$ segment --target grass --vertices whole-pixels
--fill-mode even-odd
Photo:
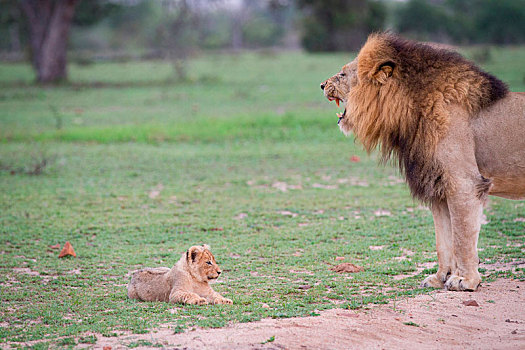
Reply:
[[[414,202],[394,168],[377,166],[375,155],[365,155],[358,144],[338,132],[336,108],[322,97],[318,84],[352,58],[352,54],[316,55],[274,54],[213,55],[199,58],[190,66],[190,82],[173,83],[169,64],[161,62],[100,63],[89,66],[71,66],[71,83],[53,88],[31,86],[33,74],[26,64],[0,64],[0,342],[9,347],[29,343],[38,348],[92,345],[100,335],[117,336],[126,332],[145,333],[164,323],[177,333],[193,327],[223,327],[232,322],[248,322],[267,317],[279,318],[318,315],[319,311],[336,307],[355,309],[427,292],[417,287],[421,279],[436,269],[425,265],[436,260],[431,212]],[[141,267],[171,266],[190,245],[209,243],[225,274],[214,288],[235,302],[233,306],[198,307],[129,301],[125,295],[130,271]],[[481,260],[487,263],[522,259],[524,203],[493,198],[486,213],[490,223],[483,226],[479,244]],[[525,49],[494,49],[486,68],[510,82],[512,90],[525,90],[523,63]],[[330,271],[339,256],[366,269],[348,276]],[[59,251],[51,246],[72,242],[78,258],[57,259]],[[501,276],[524,278],[522,269],[516,272],[485,272],[487,281]],[[50,159],[40,176],[30,174],[36,160]],[[133,342],[129,347],[158,345]],[[360,156],[360,162],[351,162],[352,155]]]

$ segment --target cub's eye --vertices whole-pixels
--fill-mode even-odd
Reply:
[[[207,261],[206,264],[211,265],[212,265],[211,261]]]

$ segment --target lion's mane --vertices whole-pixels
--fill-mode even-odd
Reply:
[[[424,202],[431,203],[435,200],[444,199],[449,184],[442,166],[434,156],[436,146],[446,133],[450,119],[454,117],[447,110],[448,105],[455,104],[466,110],[471,116],[505,96],[508,92],[507,86],[495,77],[485,72],[456,52],[441,49],[403,39],[391,33],[381,33],[371,35],[357,56],[358,65],[357,72],[359,83],[349,92],[347,107],[352,130],[368,152],[379,146],[384,163],[393,156],[398,160],[401,171],[405,176],[412,194]],[[386,65],[391,67],[389,79],[378,77],[377,72]]]

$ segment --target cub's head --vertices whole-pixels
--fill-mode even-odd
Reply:
[[[191,275],[198,280],[202,282],[207,282],[211,280],[216,280],[222,272],[217,263],[208,245],[203,245],[201,246],[193,246],[186,251],[186,256],[187,264],[189,268]]]
[[[342,67],[341,71],[325,81],[320,85],[326,98],[330,101],[335,101],[338,107],[341,101],[346,106],[348,99],[348,95],[352,88],[358,84],[357,67],[358,66],[357,59],[356,59]],[[338,119],[339,117],[338,123],[342,129],[341,121],[345,118],[346,110],[342,113],[337,113]],[[342,131],[346,132],[348,131],[344,130]]]

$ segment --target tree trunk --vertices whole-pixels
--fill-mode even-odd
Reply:
[[[76,3],[80,0],[21,0],[20,5],[29,22],[30,43],[33,66],[37,74],[37,81],[43,83],[54,83],[67,79],[67,44],[70,26],[73,18]]]

